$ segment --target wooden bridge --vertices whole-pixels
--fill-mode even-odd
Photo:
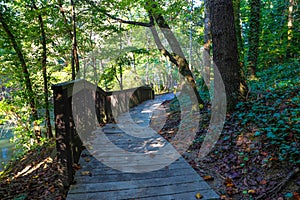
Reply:
[[[86,147],[77,158],[80,168],[75,174],[70,172],[69,165],[76,161],[76,156],[73,150],[75,143],[71,141],[69,146],[72,151],[68,151],[62,147],[61,142],[66,142],[66,140],[58,142],[58,151],[62,161],[66,167],[62,169],[64,176],[71,175],[70,180],[70,189],[67,196],[67,200],[106,199],[163,199],[182,199],[186,200],[195,199],[219,199],[219,197],[209,186],[193,169],[177,152],[166,140],[159,135],[150,131],[147,127],[151,114],[148,109],[144,112],[146,108],[152,107],[151,113],[153,110],[153,105],[158,105],[157,101],[153,100],[149,100],[134,108],[118,114],[118,124],[107,123],[104,127],[98,127],[92,130],[87,140],[83,142]],[[164,147],[169,147],[167,152],[160,152],[159,150]],[[71,163],[67,154],[72,157]],[[130,127],[134,134],[131,134]],[[151,95],[147,95],[151,99]]]

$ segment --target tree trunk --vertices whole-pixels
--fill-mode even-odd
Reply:
[[[45,110],[45,115],[47,130],[47,137],[49,138],[53,138],[52,129],[50,117],[49,106],[49,93],[48,88],[47,69],[47,58],[46,35],[44,27],[44,23],[41,14],[38,14],[38,18],[40,27],[41,34],[42,52],[42,60],[41,62],[42,66],[42,70],[44,85],[44,94]],[[38,9],[34,2],[32,0],[34,9],[38,11]]]
[[[196,97],[199,104],[203,104],[203,100],[201,98],[197,89],[196,83],[193,77],[191,70],[189,69],[189,65],[183,53],[180,45],[174,34],[162,15],[154,10],[157,6],[157,4],[153,1],[151,1],[152,8],[148,7],[146,7],[150,19],[153,23],[153,27],[150,27],[153,37],[158,49],[162,52],[162,54],[166,57],[174,64],[178,67],[180,73],[185,79],[192,89]],[[165,49],[160,40],[156,29],[154,25],[154,19],[162,32],[168,43],[169,44],[172,51],[172,54]]]
[[[75,80],[75,76],[76,76],[79,70],[79,61],[77,47],[77,42],[76,25],[76,16],[74,0],[70,0],[71,5],[72,9],[72,22],[73,32],[72,37],[73,35],[72,42],[73,40],[72,53],[72,80]]]
[[[18,44],[15,37],[10,30],[9,27],[5,21],[4,17],[3,19],[3,15],[0,11],[0,21],[4,30],[6,33],[16,53],[21,64],[23,76],[24,76],[25,85],[25,89],[27,96],[29,105],[30,105],[31,110],[31,114],[33,118],[34,121],[38,119],[38,115],[35,103],[35,95],[33,91],[30,76],[21,47]],[[35,131],[35,136],[38,142],[40,141],[40,133],[39,131]],[[38,130],[37,126],[34,122],[34,130]]]
[[[208,88],[209,90],[210,86],[210,81],[211,63],[210,55],[211,37],[211,29],[210,10],[209,5],[210,1],[209,0],[205,0],[204,5],[205,3],[205,8],[204,35],[204,46],[203,57],[203,61],[204,67],[202,73],[204,81]]]
[[[257,67],[258,53],[259,44],[260,28],[260,0],[251,0],[250,5],[251,6],[250,17],[249,37],[249,42],[248,61],[248,69],[250,77],[252,77],[252,78],[256,76]]]
[[[291,47],[293,45],[291,45],[293,37],[293,21],[294,23],[293,11],[294,9],[293,8],[295,3],[294,0],[289,0],[288,15],[288,33],[287,38],[288,36],[287,40],[288,40],[287,44],[286,57],[288,59],[293,57]]]
[[[228,111],[233,111],[238,101],[244,99],[246,95],[247,91],[247,87],[244,78],[242,74],[242,70],[238,62],[238,55],[236,34],[235,30],[233,8],[232,1],[224,0],[211,0],[210,3],[211,19],[213,50],[213,59],[215,64],[219,71],[224,82],[228,105],[227,104]]]

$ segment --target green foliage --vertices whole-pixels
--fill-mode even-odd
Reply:
[[[254,80],[249,83],[252,90],[251,99],[250,101],[238,104],[237,107],[238,112],[236,114],[240,122],[243,127],[248,127],[253,123],[259,130],[254,133],[254,137],[260,137],[263,141],[265,145],[277,149],[278,156],[280,160],[287,160],[296,163],[300,163],[299,159],[300,155],[299,145],[300,139],[299,133],[300,131],[300,89],[300,66],[298,60],[292,63],[283,65],[278,65],[258,73],[258,80]]]
[[[278,64],[282,64],[289,61],[289,59],[294,58],[298,58],[300,50],[299,45],[300,32],[298,31],[299,23],[299,13],[299,5],[295,3],[295,5],[291,7],[289,1],[284,1],[278,0],[274,1],[266,0],[261,0],[260,24],[260,28],[259,32],[260,34],[259,45],[258,67],[263,69],[269,66],[273,66]],[[241,13],[243,36],[245,46],[244,47],[244,52],[248,52],[249,48],[249,35],[250,29],[249,25],[250,17],[250,8],[249,1],[241,1]],[[248,65],[247,61],[248,57],[244,57],[244,62]]]

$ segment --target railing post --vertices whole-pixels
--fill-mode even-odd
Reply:
[[[71,120],[71,110],[68,97],[68,91],[61,86],[57,86],[53,85],[52,88],[54,92],[54,111],[55,121],[56,143],[57,155],[58,159],[61,164],[61,169],[58,169],[63,181],[64,186],[68,187],[72,183],[74,171],[73,166],[73,162],[72,141],[71,129],[75,129],[71,125],[70,121]]]

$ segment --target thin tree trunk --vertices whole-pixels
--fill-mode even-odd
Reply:
[[[288,39],[287,45],[286,58],[288,59],[292,57],[293,57],[291,47],[293,45],[291,45],[293,37],[293,21],[294,23],[293,11],[294,9],[293,8],[295,3],[294,0],[289,0],[288,15],[288,36],[287,41]]]
[[[190,13],[191,11],[190,17],[191,15],[190,20],[190,24],[189,39],[189,68],[192,72],[192,61],[193,45],[193,34],[192,36],[193,30],[193,23],[192,19],[193,21],[192,15],[194,11],[194,0],[192,0],[191,10]]]
[[[73,59],[75,63],[75,72],[74,77],[72,77],[74,81],[75,78],[75,74],[76,76],[79,70],[79,62],[78,53],[77,49],[78,49],[77,45],[77,41],[76,24],[76,14],[74,0],[70,0],[72,9],[72,19],[73,35],[73,52],[72,56],[74,56],[74,59]]]
[[[119,27],[120,32],[119,39],[119,56],[122,61],[122,47],[123,49],[122,44],[121,24],[120,22]],[[123,77],[122,68],[122,64],[119,64],[119,70],[120,76],[119,83],[121,92],[123,89]],[[117,77],[117,74],[116,75]]]
[[[47,69],[47,54],[46,39],[46,35],[44,27],[44,23],[41,15],[39,12],[38,17],[38,18],[40,26],[41,35],[42,51],[42,60],[41,62],[42,66],[42,70],[44,85],[44,94],[45,110],[46,110],[45,114],[47,130],[47,137],[49,138],[53,138],[52,129],[50,117],[49,106],[49,93],[48,88]],[[38,9],[36,5],[35,4],[34,0],[32,1],[34,9],[38,11]]]
[[[234,18],[232,1],[222,0],[211,0],[210,3],[211,19],[213,50],[213,58],[215,64],[219,71],[224,82],[228,105],[227,106],[228,111],[233,111],[238,101],[244,99],[246,95],[247,91],[247,87],[242,73],[242,70],[238,62],[238,55],[236,35],[234,23]],[[218,88],[215,88],[215,92],[216,92]]]
[[[252,78],[256,76],[257,67],[258,55],[259,41],[260,31],[260,0],[251,0],[250,4],[251,8],[250,14],[249,41],[248,61],[248,69],[250,77],[252,77]]]
[[[72,80],[74,80],[76,76],[76,71],[77,67],[79,71],[79,58],[77,49],[77,40],[75,35],[76,35],[76,22],[75,7],[72,6],[72,28],[68,23],[68,22],[63,6],[62,0],[58,0],[58,5],[64,21],[65,25],[66,25],[66,29],[72,42],[71,59],[72,76]],[[73,0],[71,0],[71,5],[74,5]],[[72,31],[74,32],[75,30],[75,34],[73,34]],[[75,27],[74,25],[74,21],[75,19]],[[74,42],[75,40],[75,44],[74,46]],[[74,14],[73,12],[74,9]],[[72,29],[73,26],[73,31]],[[74,48],[75,46],[76,48]],[[74,16],[74,19],[73,18]]]
[[[203,61],[204,67],[202,72],[204,81],[208,88],[209,90],[210,86],[210,80],[211,62],[210,55],[211,37],[211,29],[210,10],[209,5],[210,1],[209,0],[205,0],[205,13],[204,36],[204,46],[203,57]]]
[[[197,89],[196,83],[193,77],[191,70],[189,69],[189,65],[183,53],[180,45],[174,34],[168,24],[160,13],[156,13],[155,10],[151,9],[148,7],[145,9],[147,9],[150,19],[150,21],[155,22],[152,20],[155,20],[167,41],[173,53],[173,54],[169,53],[164,47],[161,42],[158,36],[158,34],[155,28],[154,24],[154,22],[152,27],[150,27],[153,36],[155,41],[158,48],[162,53],[165,56],[170,59],[171,62],[177,66],[181,75],[184,76],[188,84],[189,84],[193,91],[196,97],[199,104],[203,104],[203,100],[201,98]],[[152,8],[155,8],[157,5],[153,0],[152,3]]]
[[[31,114],[33,118],[34,121],[38,119],[38,115],[35,102],[35,95],[33,91],[30,76],[21,47],[18,44],[15,37],[10,30],[9,27],[5,21],[1,12],[0,13],[0,21],[4,30],[6,33],[13,47],[17,54],[19,60],[21,64],[23,74],[25,83],[25,89],[27,96],[29,105],[30,105],[31,110]],[[35,138],[36,136],[38,143],[40,140],[40,133],[39,131],[35,131]],[[34,130],[38,130],[37,126],[34,122]]]

